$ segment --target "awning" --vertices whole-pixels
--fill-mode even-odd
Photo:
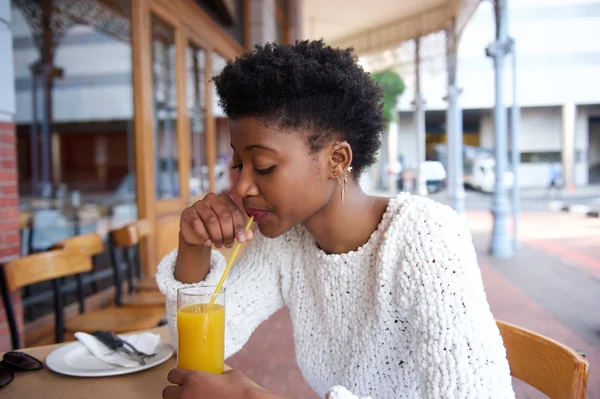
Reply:
[[[456,17],[457,27],[461,31],[480,0],[413,0],[407,1],[395,0],[306,0],[303,3],[302,18],[305,35],[312,39],[324,38],[331,45],[342,47],[354,47],[356,53],[363,56],[393,48],[404,42],[442,30],[450,26],[452,19]]]

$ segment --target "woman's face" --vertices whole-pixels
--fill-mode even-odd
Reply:
[[[296,225],[302,223],[319,211],[330,201],[335,185],[330,181],[331,171],[330,165],[331,151],[328,146],[318,153],[309,153],[306,136],[303,132],[284,131],[268,126],[255,118],[248,117],[230,121],[231,144],[234,150],[233,163],[234,168],[238,168],[239,178],[235,191],[242,199],[247,213],[254,216],[260,231],[264,236],[272,238],[277,237]]]

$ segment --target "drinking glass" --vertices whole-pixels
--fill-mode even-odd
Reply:
[[[205,286],[179,288],[177,296],[177,308],[178,348],[177,354],[178,368],[194,370],[217,374],[222,374],[224,370],[224,344],[225,322],[225,288],[215,293],[216,286]]]

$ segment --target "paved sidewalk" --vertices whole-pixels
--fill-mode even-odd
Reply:
[[[600,219],[582,218],[574,219],[572,215],[535,213],[523,215],[521,237],[523,248],[513,259],[497,259],[487,255],[491,219],[488,212],[471,212],[468,216],[490,305],[495,317],[536,331],[585,352],[590,363],[588,399],[600,399],[600,313],[597,309],[600,302],[600,248],[597,244],[600,236]],[[296,365],[289,312],[284,308],[260,326],[242,351],[227,361],[230,365],[239,368],[251,378],[272,392],[297,399],[317,397],[305,383]],[[546,397],[537,391],[515,380],[514,385],[518,398],[536,399]]]

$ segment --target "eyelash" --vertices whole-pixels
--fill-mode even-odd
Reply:
[[[271,173],[275,170],[276,166],[275,164],[274,166],[270,167],[269,168],[260,170],[255,168],[255,172],[260,175],[267,175]],[[232,168],[235,169],[240,170],[242,169],[242,165],[241,164],[239,165],[233,165]]]

